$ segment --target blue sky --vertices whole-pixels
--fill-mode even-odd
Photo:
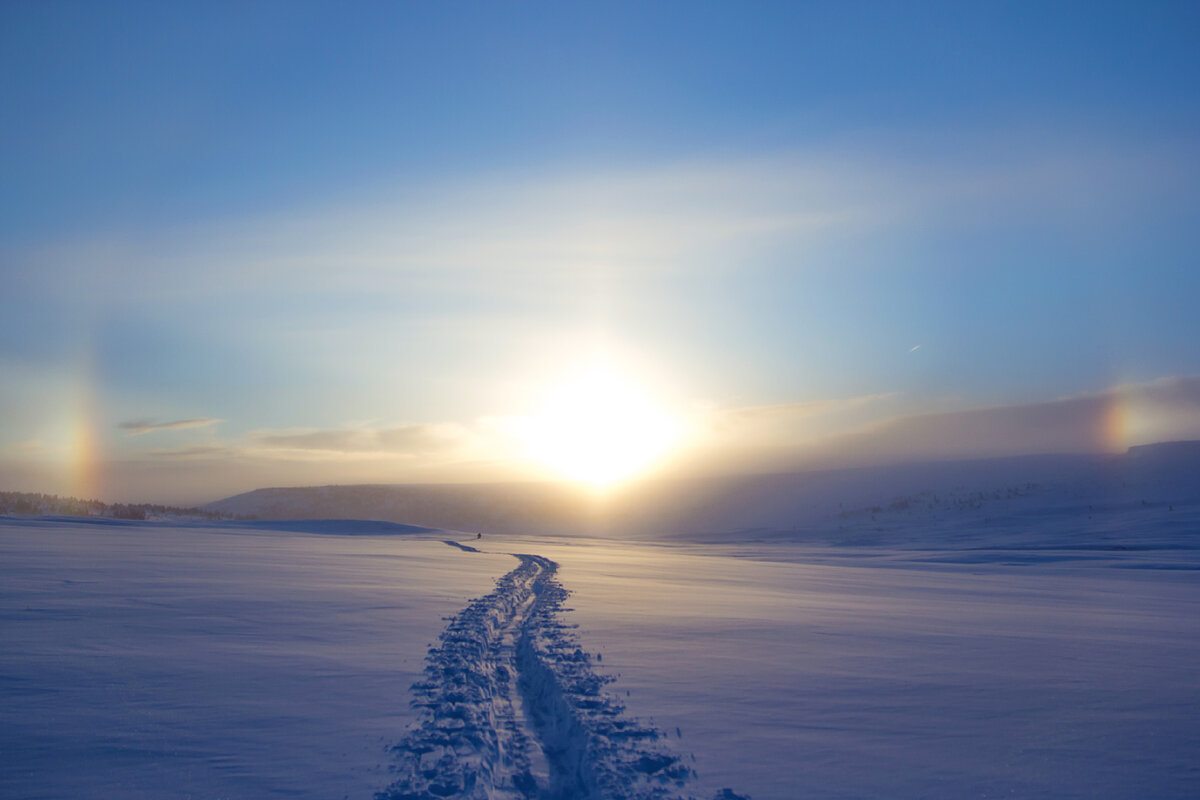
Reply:
[[[1193,3],[630,3],[577,4],[397,3],[7,3],[1,11],[0,266],[8,290],[0,300],[0,479],[17,488],[88,491],[120,499],[206,499],[263,483],[483,479],[530,476],[505,442],[510,421],[533,413],[539,390],[599,354],[700,434],[693,457],[713,464],[781,440],[796,452],[837,453],[837,437],[884,429],[906,418],[1106,396],[1141,397],[1124,441],[1093,441],[1101,449],[1159,435],[1200,435],[1194,394],[1161,390],[1200,375],[1200,189],[1200,12]],[[738,427],[763,408],[771,424]]]

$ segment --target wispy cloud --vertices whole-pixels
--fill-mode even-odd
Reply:
[[[443,423],[372,427],[368,426],[322,429],[257,430],[229,440],[142,451],[142,456],[154,460],[180,460],[269,465],[281,474],[291,474],[295,465],[306,464],[305,469],[318,469],[322,463],[334,472],[324,479],[342,479],[351,474],[368,481],[371,469],[392,480],[420,480],[433,476],[442,481],[459,465],[470,464],[471,475],[487,480],[504,479],[503,467],[479,472],[478,464],[504,462],[511,464],[516,457],[512,437],[502,431],[503,425],[491,419],[481,419],[469,424]]]
[[[826,399],[796,403],[755,406],[747,406],[712,410],[706,416],[706,423],[716,430],[744,431],[750,429],[779,434],[789,430],[793,433],[816,420],[827,422],[829,418],[849,414],[866,413],[877,416],[887,403],[901,397],[899,392],[885,392],[851,397]]]
[[[129,435],[136,436],[159,431],[192,429],[206,427],[219,423],[224,420],[214,418],[194,418],[164,422],[157,422],[150,420],[135,420],[118,423],[118,428],[127,431]]]
[[[896,392],[882,392],[871,394],[837,398],[827,398],[802,402],[765,405],[756,405],[733,407],[721,410],[719,414],[742,419],[795,418],[807,417],[840,409],[858,407],[893,399],[900,395]]]
[[[333,453],[389,453],[397,455],[424,455],[443,454],[464,448],[473,435],[465,426],[456,424],[420,424],[377,429],[364,428],[356,429],[309,430],[294,432],[260,432],[252,437],[253,445],[273,449],[307,451],[323,451]]]
[[[1133,445],[1175,439],[1200,439],[1200,375],[1119,385],[1105,391],[1036,403],[919,414],[905,413],[912,398],[888,393],[788,404],[697,411],[698,442],[680,453],[672,469],[680,473],[703,474],[807,468],[867,466],[872,464],[1043,453],[1114,452]],[[256,431],[234,439],[141,451],[105,465],[106,474],[132,496],[195,502],[264,486],[369,483],[453,482],[535,480],[549,475],[522,458],[510,429],[515,418],[481,418],[469,423]],[[0,466],[20,464],[31,470],[29,453],[5,452]]]
[[[155,458],[178,459],[230,459],[239,457],[243,454],[238,448],[224,445],[196,445],[176,448],[165,448],[147,451],[146,455]]]
[[[732,255],[785,243],[793,252],[884,226],[913,222],[951,226],[999,214],[1065,222],[1102,221],[1165,191],[1175,191],[1196,170],[1167,143],[1152,149],[1139,142],[1091,141],[1075,132],[997,142],[977,134],[969,145],[946,146],[937,156],[874,143],[848,149],[821,148],[756,157],[703,158],[591,171],[577,168],[492,176],[389,194],[360,195],[340,206],[294,209],[230,223],[202,223],[169,231],[151,240],[120,237],[52,246],[11,256],[27,263],[26,281],[45,280],[60,288],[66,271],[88,297],[107,294],[119,301],[118,287],[132,281],[154,296],[206,298],[236,284],[242,292],[278,291],[285,280],[288,291],[425,291],[476,286],[508,296],[555,289],[570,292],[595,269],[630,275],[726,268],[740,261]]]
[[[38,439],[32,439],[10,443],[0,448],[0,455],[17,458],[36,457],[61,454],[62,447],[53,445]]]
[[[1045,453],[1089,453],[1121,451],[1130,446],[1170,440],[1200,438],[1200,376],[1164,378],[1146,383],[1118,385],[1108,390],[1036,403],[974,408],[922,414],[897,414],[895,408],[879,402],[867,408],[868,397],[814,404],[726,410],[719,413],[720,426],[714,428],[705,449],[706,458],[726,463],[735,468],[763,470],[803,466],[855,466],[902,461],[1006,456]],[[855,415],[845,413],[856,404],[870,413]]]
[[[788,404],[695,410],[686,424],[693,437],[676,455],[671,468],[693,473],[864,465],[912,460],[986,457],[1042,453],[1113,452],[1137,444],[1181,438],[1200,438],[1200,375],[1117,386],[1108,390],[1036,403],[950,410],[934,413],[912,413],[914,399],[896,391]],[[229,441],[145,452],[152,459],[259,465],[264,474],[301,475],[318,482],[379,481],[516,480],[548,475],[526,457],[518,431],[524,417],[491,417],[468,422],[318,429],[258,430]]]

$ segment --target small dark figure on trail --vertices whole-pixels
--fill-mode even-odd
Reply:
[[[477,539],[481,539],[482,538],[482,534],[481,533],[477,533]]]

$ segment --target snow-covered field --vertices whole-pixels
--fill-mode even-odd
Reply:
[[[1123,544],[1092,551],[1055,538],[1063,519],[1050,513],[1015,541],[1010,527],[925,542],[907,535],[855,546],[754,539],[637,543],[594,539],[492,536],[448,547],[448,534],[352,522],[175,524],[0,517],[0,796],[16,798],[369,798],[376,792],[423,797],[712,797],[724,788],[754,798],[1200,797],[1200,559],[1196,548],[1198,505],[1148,517],[1150,549]]]
[[[924,555],[854,551],[834,554],[762,546],[756,554],[731,557],[715,547],[583,548],[575,544],[540,549],[563,564],[561,578],[575,593],[570,601],[589,647],[603,653],[605,667],[621,673],[617,686],[630,692],[630,704],[668,731],[681,730],[676,746],[695,760],[701,797],[724,785],[756,798],[1195,797],[1200,789],[1200,583],[1194,570],[1149,570],[1033,564],[924,563]]]
[[[511,557],[463,554],[436,541],[382,536],[327,536],[254,530],[23,519],[0,521],[0,796],[11,798],[162,798],[368,797],[387,782],[385,748],[416,716],[409,707],[409,686],[420,676],[425,651],[450,616],[510,567]]]

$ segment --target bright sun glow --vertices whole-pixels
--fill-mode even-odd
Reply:
[[[542,412],[528,421],[525,437],[530,456],[567,478],[602,487],[630,478],[650,467],[670,449],[679,436],[679,424],[653,403],[644,391],[621,375],[596,368],[569,380],[552,392]]]

